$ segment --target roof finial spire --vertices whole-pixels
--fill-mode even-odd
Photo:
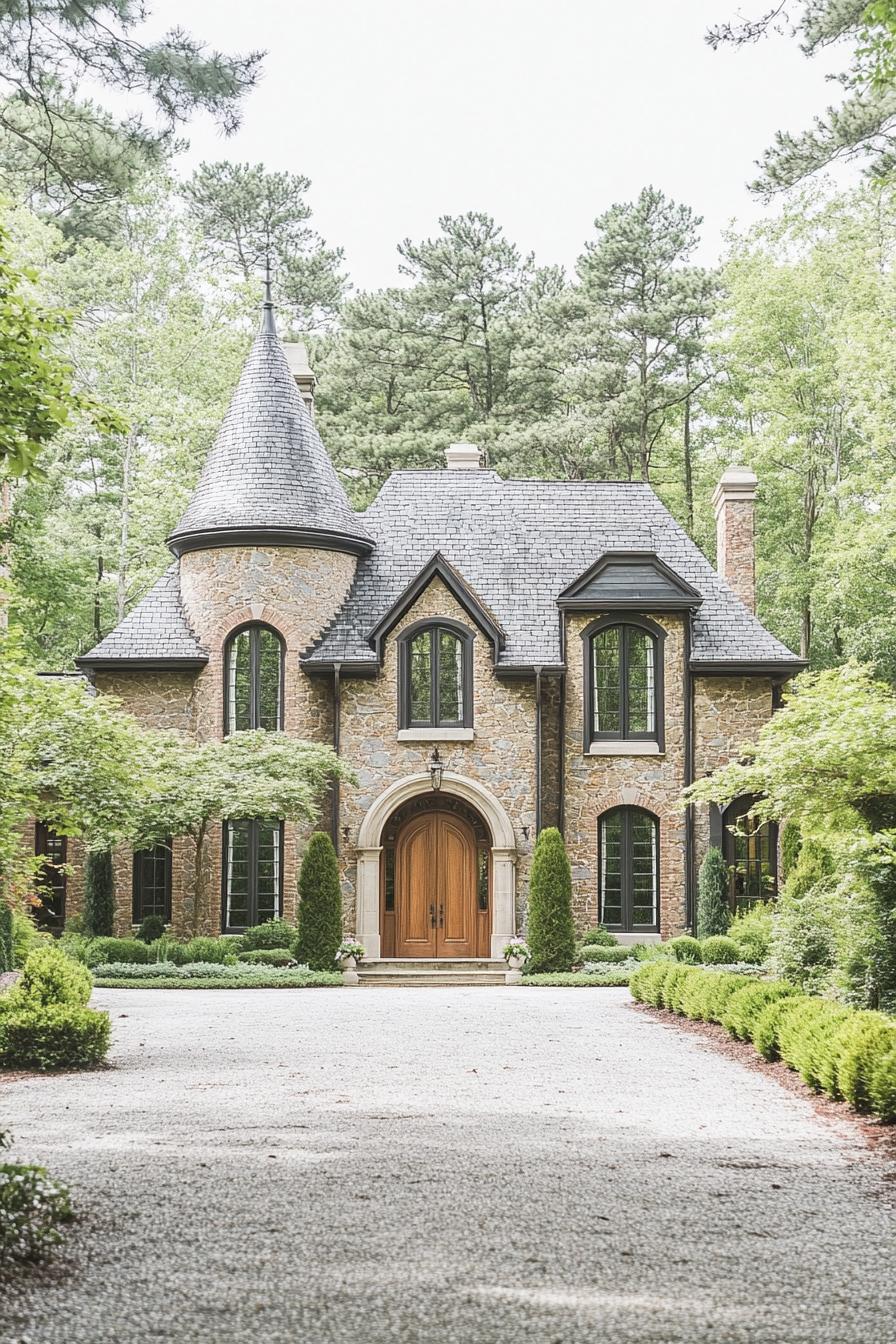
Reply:
[[[268,253],[265,264],[264,299],[262,306],[262,319],[260,329],[261,334],[277,335],[271,288],[271,274],[270,257]]]

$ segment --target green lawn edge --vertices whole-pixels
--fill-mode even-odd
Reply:
[[[341,975],[323,976],[311,980],[306,977],[293,980],[276,980],[264,978],[240,979],[200,978],[184,979],[169,977],[137,979],[105,979],[97,976],[94,981],[95,988],[130,989],[287,989],[342,987]]]
[[[522,986],[543,987],[588,987],[593,988],[616,987],[629,987],[630,973],[626,972],[613,975],[599,976],[583,973],[570,972],[566,973],[547,973],[523,975]]]

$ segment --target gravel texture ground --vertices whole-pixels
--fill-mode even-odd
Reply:
[[[382,1341],[674,1344],[860,1344],[896,1342],[892,1168],[871,1152],[853,1122],[820,1119],[810,1103],[695,1037],[632,1009],[626,989],[379,989],[355,991],[98,991],[94,999],[112,1013],[114,1041],[110,1071],[5,1082],[0,1117],[16,1136],[15,1157],[40,1161],[69,1183],[82,1218],[63,1257],[0,1288],[0,1339],[5,1344],[378,1344]]]

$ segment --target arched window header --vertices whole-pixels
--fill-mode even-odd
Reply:
[[[610,740],[655,741],[662,752],[664,748],[664,714],[663,653],[665,630],[648,618],[634,614],[614,614],[591,622],[582,633],[584,665],[584,748],[587,752],[594,742]]]
[[[399,728],[472,727],[473,649],[473,632],[461,623],[447,617],[417,621],[401,633],[398,642],[399,676]]]
[[[255,729],[278,732],[283,726],[283,695],[285,648],[281,635],[272,627],[258,622],[239,627],[230,634],[225,645],[224,670],[224,734]]]

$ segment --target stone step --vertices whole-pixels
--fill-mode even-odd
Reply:
[[[362,961],[357,968],[360,984],[370,986],[504,985],[505,981],[505,966],[503,961],[488,959],[407,959],[386,958]]]

